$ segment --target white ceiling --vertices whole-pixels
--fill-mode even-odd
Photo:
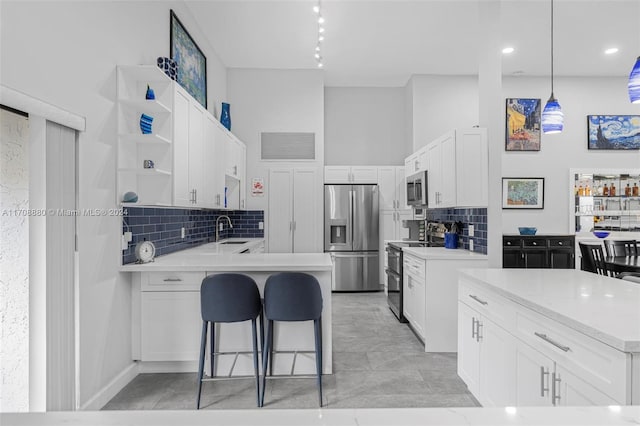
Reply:
[[[483,0],[322,0],[322,11],[325,18],[326,37],[322,45],[326,86],[404,86],[411,74],[477,75],[479,42],[483,30],[478,23],[478,10]],[[263,0],[184,0],[225,66],[234,68],[316,69],[314,54],[317,37],[316,16],[311,9],[318,1],[298,0],[283,1]],[[554,24],[555,74],[569,76],[627,76],[640,52],[640,0],[554,0]],[[550,75],[550,0],[501,0],[501,17],[494,24],[500,26],[502,43],[515,47],[516,52],[503,56],[503,75],[521,74],[531,76]],[[620,48],[616,55],[606,55],[602,52],[611,45]]]

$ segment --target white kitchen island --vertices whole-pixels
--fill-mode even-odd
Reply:
[[[200,286],[205,276],[218,273],[231,272],[246,274],[254,279],[262,293],[267,279],[271,274],[288,271],[306,272],[316,277],[320,283],[323,299],[322,325],[323,333],[323,374],[332,374],[332,351],[331,294],[333,265],[329,255],[321,253],[257,253],[235,254],[240,248],[213,243],[159,257],[153,262],[145,264],[129,264],[121,267],[121,272],[132,272],[132,358],[140,362],[140,372],[176,372],[197,371],[202,320],[200,313]],[[313,321],[302,322],[277,322],[274,331],[274,350],[279,351],[299,351],[311,353],[298,353],[293,374],[315,374],[315,367]],[[251,351],[252,345],[250,322],[216,325],[217,351],[226,352],[238,352]],[[273,358],[273,374],[290,374],[293,362],[293,353],[276,354]],[[240,354],[232,375],[253,374],[252,354]],[[228,375],[235,355],[220,355],[216,361],[216,375]]]
[[[483,406],[514,406],[611,405],[640,404],[640,285],[626,281],[577,270],[529,269],[468,269],[460,272],[458,300],[458,373]]]

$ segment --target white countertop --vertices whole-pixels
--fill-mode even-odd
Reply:
[[[423,426],[427,425],[472,426],[500,425],[541,426],[559,425],[574,426],[628,425],[640,423],[640,406],[612,406],[608,407],[539,407],[475,408],[417,408],[395,409],[314,409],[286,410],[264,408],[249,410],[197,410],[99,411],[51,412],[44,413],[0,414],[0,424],[7,426],[27,426],[38,425],[59,426],[127,426],[131,425],[146,426],[246,426],[250,425],[307,426],[345,426],[349,425],[358,426]]]
[[[449,249],[442,247],[402,247],[403,252],[428,260],[433,259],[440,259],[445,260],[449,259],[462,260],[487,260],[487,255],[463,249]]]
[[[640,285],[630,282],[578,270],[566,269],[463,269],[461,274],[479,284],[493,290],[499,294],[556,321],[624,352],[640,352]]]
[[[142,264],[129,264],[121,266],[120,272],[205,271],[210,272],[223,271],[330,271],[333,266],[329,254],[319,253],[250,253],[240,254],[241,251],[261,243],[264,239],[237,239],[249,242],[245,244],[231,244],[211,243],[169,254],[157,257],[153,262]]]

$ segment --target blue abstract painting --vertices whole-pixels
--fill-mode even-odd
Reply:
[[[588,125],[588,148],[596,150],[636,150],[640,149],[640,116],[636,115],[587,115]]]
[[[178,64],[177,82],[202,105],[207,109],[206,58],[172,10],[170,11],[171,42],[171,57]]]

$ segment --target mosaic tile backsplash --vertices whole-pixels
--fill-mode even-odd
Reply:
[[[474,250],[472,251],[487,254],[487,208],[445,208],[443,209],[427,209],[427,220],[434,221],[460,221],[463,225],[463,231],[459,238],[459,247],[469,249],[469,239],[473,239]],[[468,232],[469,223],[474,225],[474,237],[469,237]]]
[[[229,229],[227,220],[219,222],[224,224],[224,230],[219,232],[220,239],[229,238],[264,238],[264,230],[259,229],[259,222],[264,222],[264,214],[263,210],[249,211],[203,210],[171,208],[125,207],[125,214],[123,218],[123,232],[130,231],[133,235],[133,240],[129,244],[129,248],[123,251],[123,264],[135,262],[135,247],[138,242],[145,240],[152,241],[156,247],[156,256],[167,254],[215,241],[215,222],[219,215],[228,215],[234,227]],[[185,227],[185,239],[181,238],[181,230]]]

